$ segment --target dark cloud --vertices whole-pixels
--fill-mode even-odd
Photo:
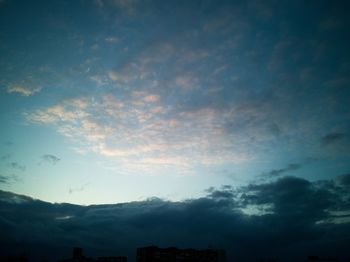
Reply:
[[[54,155],[48,154],[46,154],[42,156],[42,158],[44,161],[54,165],[60,161],[61,159]]]
[[[209,198],[216,199],[230,199],[234,197],[234,192],[232,186],[228,185],[223,185],[220,190],[218,190],[213,187],[211,187],[205,191],[209,194],[207,195]]]
[[[300,224],[309,225],[327,217],[329,209],[334,205],[334,201],[340,201],[336,195],[325,186],[320,187],[302,178],[290,177],[284,177],[274,182],[257,185],[250,185],[247,190],[246,194],[243,198],[246,204],[251,205],[264,205],[268,204],[272,206],[272,210],[278,219],[288,220],[295,225]]]
[[[311,182],[302,178],[284,177],[272,182],[236,188],[227,185],[219,189],[210,188],[206,197],[178,202],[172,202],[154,198],[143,201],[118,204],[81,206],[68,204],[53,204],[6,192],[0,191],[0,227],[2,232],[0,240],[8,246],[17,245],[8,251],[32,250],[31,255],[40,252],[48,256],[62,257],[64,253],[69,256],[70,248],[77,245],[84,247],[90,255],[116,254],[127,255],[131,261],[135,258],[135,247],[149,245],[203,248],[210,246],[226,249],[230,260],[255,261],[262,257],[272,257],[286,261],[301,261],[308,254],[347,256],[347,241],[350,231],[350,224],[346,217],[337,218],[337,224],[332,212],[349,213],[350,207],[346,202],[350,194],[334,181],[325,181]],[[270,212],[257,215],[248,215],[245,210],[255,207],[270,206]],[[56,252],[46,252],[42,247]],[[341,176],[340,181],[348,181]]]
[[[324,150],[325,150],[332,155],[348,155],[350,152],[350,137],[347,133],[333,132],[335,133],[330,133],[322,137],[320,143]]]
[[[284,168],[278,169],[274,169],[266,173],[261,174],[264,176],[272,177],[276,177],[289,172],[297,170],[303,167],[302,166],[301,164],[291,163],[293,164],[290,164]]]
[[[9,154],[4,154],[6,155],[2,155],[0,158],[1,161],[8,161],[11,157],[11,155]]]
[[[335,143],[337,143],[344,140],[348,138],[348,135],[344,133],[329,133],[321,138],[321,145],[323,146],[327,146],[331,145]]]
[[[347,174],[346,174],[338,176],[338,181],[339,181],[341,185],[346,186],[350,186],[350,173],[349,173]]]
[[[25,171],[26,168],[25,165],[23,165],[17,162],[12,162],[8,164],[10,165],[9,166],[14,169],[20,170],[21,171]]]
[[[0,184],[10,184],[19,180],[17,176],[12,174],[13,175],[0,175]]]
[[[89,184],[90,183],[86,183],[84,184],[79,187],[72,188],[72,187],[68,189],[69,194],[72,194],[77,192],[81,192],[85,190],[85,189]]]
[[[0,183],[4,184],[8,183],[9,177],[1,175],[0,176]]]

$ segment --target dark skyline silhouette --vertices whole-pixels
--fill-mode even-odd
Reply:
[[[212,249],[210,248],[199,250],[191,248],[180,249],[176,247],[161,248],[157,246],[148,246],[146,247],[140,247],[136,249],[136,262],[227,262],[227,259],[225,250]],[[49,262],[51,261],[62,262],[130,262],[126,256],[108,256],[90,257],[85,255],[82,247],[74,247],[70,258],[59,259],[50,257],[52,259],[44,258],[39,259],[42,262]],[[312,255],[314,256],[308,256],[303,260],[299,260],[305,262],[347,262],[336,257],[323,257]],[[0,257],[0,262],[23,262],[34,261],[24,254],[20,255],[9,255]],[[277,262],[277,260],[269,258],[260,258],[255,262]],[[282,259],[281,261],[286,261]]]

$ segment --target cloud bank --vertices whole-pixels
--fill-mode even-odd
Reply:
[[[237,188],[227,185],[218,189],[213,188],[209,190],[207,196],[196,199],[188,199],[181,202],[171,202],[157,198],[153,198],[143,201],[106,205],[81,206],[68,204],[53,204],[3,191],[0,192],[0,227],[2,232],[0,242],[9,249],[2,249],[2,253],[30,250],[33,255],[40,251],[43,256],[51,257],[49,252],[44,252],[43,246],[50,250],[57,250],[50,254],[60,256],[65,254],[69,257],[70,247],[79,245],[85,248],[90,255],[115,254],[127,255],[133,260],[135,253],[135,247],[149,245],[205,248],[209,246],[226,249],[231,261],[255,261],[260,258],[274,258],[285,261],[301,261],[306,255],[330,255],[344,258],[348,255],[347,246],[350,229],[350,212],[349,175],[345,174],[334,180],[312,182],[301,178],[285,177],[272,182],[250,185]]]

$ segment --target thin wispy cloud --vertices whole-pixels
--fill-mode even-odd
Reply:
[[[11,154],[5,154],[1,156],[0,159],[2,161],[9,161],[11,157]]]
[[[12,86],[8,86],[6,90],[8,94],[9,93],[17,93],[21,95],[22,96],[31,96],[35,94],[36,93],[40,92],[42,89],[42,87],[30,87],[22,85],[10,85]]]
[[[340,143],[348,138],[348,135],[344,133],[329,133],[321,138],[321,145],[324,146],[328,146],[336,143]]]
[[[70,187],[68,191],[69,193],[70,194],[77,193],[81,192],[85,190],[88,185],[89,187],[89,183],[84,183],[84,184],[78,187]]]
[[[10,185],[14,183],[19,181],[19,180],[18,176],[14,175],[15,174],[8,175],[0,174],[0,186],[1,184],[6,185]]]
[[[105,40],[107,43],[114,44],[119,42],[119,39],[117,37],[109,36],[110,37],[106,37]]]
[[[54,155],[50,154],[46,154],[41,157],[43,161],[45,161],[47,163],[54,165],[56,165],[61,159]]]
[[[0,183],[4,184],[8,183],[9,179],[9,177],[7,176],[0,175]]]
[[[13,169],[21,171],[25,171],[26,170],[26,166],[17,162],[12,162],[8,164],[10,165],[9,166]]]
[[[347,133],[339,132],[331,132],[326,135],[321,137],[320,142],[321,147],[323,151],[327,154],[335,156],[336,155],[348,155],[350,152],[350,137]]]
[[[302,164],[292,163],[283,168],[278,169],[274,169],[268,172],[262,174],[263,176],[272,177],[277,177],[283,175],[283,174],[291,172],[299,169],[302,168]]]

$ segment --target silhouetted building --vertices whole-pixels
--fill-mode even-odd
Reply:
[[[109,257],[100,257],[96,260],[99,262],[127,262],[127,258],[123,256],[111,256]]]
[[[83,253],[83,249],[81,248],[76,247],[74,248],[73,249],[72,257],[73,258],[69,259],[60,260],[60,262],[127,262],[127,257],[123,256],[115,256],[103,257],[99,257],[96,259],[89,257],[84,256]]]
[[[326,258],[322,258],[318,256],[308,256],[307,260],[305,261],[310,262],[336,262],[340,261],[336,258],[329,258],[331,257]]]
[[[73,250],[72,258],[76,260],[82,259],[83,257],[83,249],[78,247],[74,247]]]
[[[148,246],[150,247],[137,248],[137,262],[226,262],[226,255],[224,250],[204,249],[206,250],[184,249],[179,249],[174,247],[164,248],[160,248],[156,246]]]
[[[0,262],[27,262],[28,260],[27,256],[23,255],[19,255],[21,256],[10,256],[0,257]]]

